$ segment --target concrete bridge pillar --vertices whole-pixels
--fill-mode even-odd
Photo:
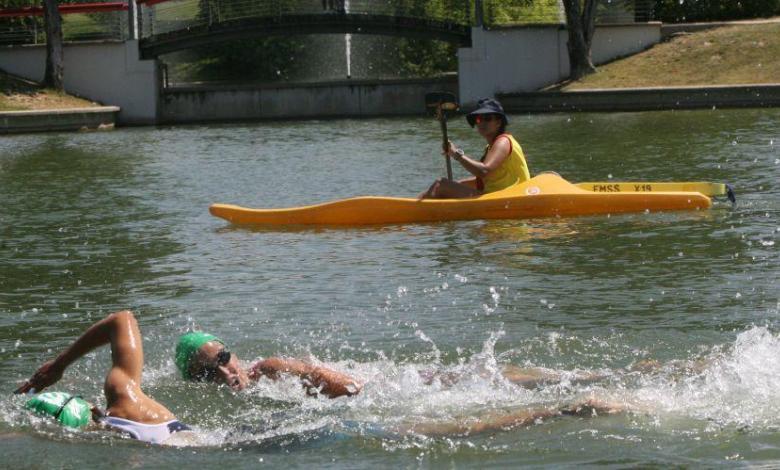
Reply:
[[[522,26],[489,30],[479,27],[472,28],[472,47],[458,49],[459,100],[465,108],[475,105],[478,99],[504,93],[529,92],[567,79],[570,70],[565,25],[560,25]],[[661,22],[603,25],[596,28],[592,50],[594,63],[599,64],[641,51],[659,42],[661,38],[660,30]]]

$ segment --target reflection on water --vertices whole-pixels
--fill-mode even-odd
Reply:
[[[709,211],[510,221],[476,221],[380,227],[271,230],[235,228],[207,214],[211,202],[232,202],[255,207],[294,206],[364,194],[407,196],[416,194],[443,171],[437,125],[428,119],[388,119],[124,129],[108,133],[19,136],[0,139],[0,366],[6,392],[90,324],[112,309],[134,308],[142,328],[146,358],[144,389],[200,431],[201,447],[185,450],[146,447],[102,430],[71,433],[21,411],[21,396],[0,401],[0,453],[26,467],[113,460],[138,466],[279,464],[295,468],[338,464],[398,466],[440,465],[465,466],[574,465],[619,462],[623,465],[718,465],[736,458],[751,463],[780,458],[776,441],[778,326],[777,181],[780,162],[777,110],[747,110],[589,115],[511,116],[511,127],[523,145],[533,171],[555,170],[571,180],[728,180],[738,189],[738,206],[719,202]],[[181,381],[172,362],[175,337],[192,325],[216,333],[243,359],[283,355],[324,362],[368,382],[362,394],[350,399],[311,399],[295,380],[263,381],[243,393]],[[592,419],[561,417],[522,429],[456,438],[430,437],[393,432],[411,423],[435,424],[512,411],[567,404],[593,395],[642,408],[642,412]],[[74,364],[56,388],[79,393],[101,405],[108,351],[99,351]],[[500,372],[507,366],[540,367],[563,378],[526,389],[510,382]],[[450,137],[469,152],[476,153],[484,144],[464,122],[452,121]],[[464,377],[456,383],[427,380],[431,373]],[[644,360],[659,360],[660,368],[639,371],[631,368]],[[601,376],[588,384],[574,379],[589,370]]]
[[[175,274],[164,269],[164,259],[180,250],[180,244],[172,237],[168,228],[155,223],[161,214],[159,209],[138,201],[134,193],[138,181],[131,161],[111,158],[103,154],[69,146],[63,138],[52,137],[25,151],[3,157],[0,175],[0,198],[7,202],[0,209],[2,245],[3,275],[0,279],[0,312],[6,312],[0,319],[6,337],[26,343],[46,345],[66,332],[75,333],[92,322],[90,313],[134,305],[134,300],[128,294],[128,285],[135,290],[151,290],[159,293],[180,288],[157,283],[159,277]],[[40,328],[41,321],[48,323],[57,318],[56,328]],[[156,184],[152,175],[142,175],[145,184]]]

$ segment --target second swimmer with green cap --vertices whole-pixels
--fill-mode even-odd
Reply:
[[[173,434],[191,429],[179,421],[166,407],[144,393],[141,387],[142,372],[144,360],[141,334],[136,319],[130,311],[120,311],[112,314],[94,324],[88,329],[57,357],[44,363],[15,393],[30,393],[39,392],[58,382],[69,365],[91,351],[104,345],[111,345],[112,366],[107,374],[104,385],[106,408],[104,412],[88,404],[81,398],[62,393],[42,393],[29,400],[26,407],[38,413],[51,416],[64,425],[71,427],[82,427],[90,423],[90,415],[93,420],[104,427],[124,433],[137,440],[154,444],[168,443]]]
[[[362,388],[362,384],[354,378],[329,368],[295,359],[274,357],[258,361],[246,368],[242,366],[237,356],[228,350],[222,340],[208,333],[197,331],[192,331],[181,336],[176,347],[175,360],[177,367],[185,379],[211,382],[225,384],[235,390],[243,390],[250,382],[266,378],[275,380],[284,375],[296,376],[311,395],[321,394],[331,398],[356,395]]]

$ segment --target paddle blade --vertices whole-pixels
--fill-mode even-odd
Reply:
[[[732,204],[736,204],[736,197],[733,188],[730,184],[725,184],[726,190],[726,194],[728,199]]]
[[[445,111],[457,111],[458,107],[457,100],[454,94],[447,92],[432,92],[425,95],[425,100],[426,108],[436,111],[440,108]]]

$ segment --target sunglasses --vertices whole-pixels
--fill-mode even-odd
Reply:
[[[477,125],[483,122],[491,122],[495,120],[499,120],[502,118],[498,115],[494,114],[480,114],[476,116],[475,117],[474,121]]]
[[[230,361],[232,356],[231,352],[224,348],[217,352],[215,364],[203,365],[199,372],[193,376],[196,380],[205,381],[212,381],[216,378],[219,367],[227,365]]]

